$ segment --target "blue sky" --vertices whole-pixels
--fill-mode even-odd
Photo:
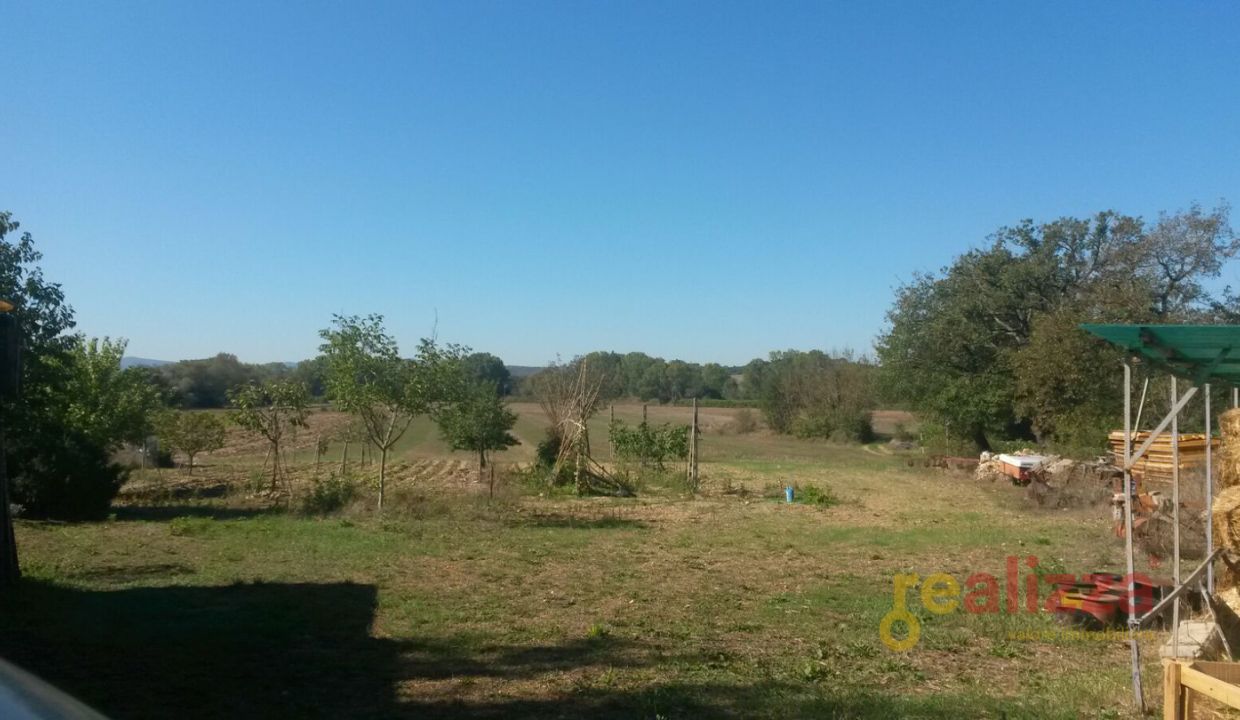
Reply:
[[[310,357],[331,314],[380,312],[407,349],[438,320],[439,338],[494,352],[513,364],[534,364],[595,349],[634,350],[691,360],[739,363],[781,348],[870,348],[896,286],[919,270],[935,270],[1003,224],[1111,209],[1148,216],[1197,202],[1240,201],[1240,3],[1151,3],[798,3],[471,2],[325,3],[1,2],[0,202],[36,237],[48,276],[62,282],[84,333],[127,337],[132,355],[174,359],[231,351],[252,362]]]

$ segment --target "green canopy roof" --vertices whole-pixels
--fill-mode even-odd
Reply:
[[[1240,325],[1139,325],[1117,324],[1082,324],[1082,329],[1174,374],[1199,384],[1216,381],[1240,386]]]

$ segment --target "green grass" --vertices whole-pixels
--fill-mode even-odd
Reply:
[[[631,717],[1041,718],[1128,716],[1126,653],[1116,644],[1075,639],[1015,640],[1014,632],[1055,630],[1044,614],[933,615],[910,592],[910,606],[922,624],[922,642],[910,652],[894,653],[881,644],[877,626],[892,604],[895,573],[1003,574],[1006,555],[1037,555],[1077,573],[1112,568],[1118,554],[1105,515],[1026,509],[1012,487],[975,485],[967,477],[914,468],[876,448],[848,447],[768,436],[708,435],[703,439],[705,496],[693,501],[671,491],[630,499],[538,497],[507,492],[491,504],[471,484],[441,495],[416,490],[416,478],[395,481],[388,513],[376,518],[367,502],[343,515],[316,518],[260,507],[240,496],[118,508],[113,520],[94,523],[18,523],[25,580],[19,593],[0,599],[0,651],[115,717]],[[764,501],[761,493],[789,481],[830,491],[836,501],[810,505]],[[414,456],[433,447],[428,426],[419,428],[402,452]],[[526,411],[517,430],[524,438],[542,425]],[[1158,688],[1155,662],[1147,665],[1147,687]],[[624,407],[617,414],[640,417],[640,408]]]

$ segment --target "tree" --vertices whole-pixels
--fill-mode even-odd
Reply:
[[[490,353],[477,352],[465,356],[462,360],[463,371],[468,379],[479,382],[491,383],[496,389],[499,395],[506,396],[512,393],[512,380],[510,372],[501,359]]]
[[[327,362],[326,357],[320,356],[300,362],[289,372],[291,378],[305,384],[310,395],[315,398],[322,398],[326,393],[326,378]]]
[[[718,399],[724,398],[734,390],[734,381],[727,369],[716,363],[706,363],[701,368],[702,393],[704,397]]]
[[[42,259],[29,232],[14,238],[20,226],[8,212],[0,212],[0,298],[11,303],[23,345],[20,396],[3,403],[1,423],[5,429],[5,449],[13,502],[23,506],[28,514],[65,518],[102,518],[125,477],[124,470],[109,460],[109,449],[142,423],[134,423],[129,394],[142,392],[130,381],[142,374],[119,371],[119,358],[112,368],[112,351],[88,350],[81,338],[67,334],[74,326],[72,308],[66,304],[60,285],[47,281],[37,263]],[[103,382],[96,382],[78,361],[103,372]],[[107,398],[121,398],[126,408],[114,413]]]
[[[356,415],[362,421],[368,441],[380,452],[380,463],[378,507],[382,511],[385,495],[387,457],[392,448],[406,432],[414,417],[420,414],[429,414],[434,418],[460,396],[464,375],[460,367],[465,350],[454,345],[441,349],[431,340],[422,340],[415,360],[405,360],[400,357],[396,340],[386,333],[381,315],[373,314],[364,317],[335,315],[332,327],[319,332],[324,342],[320,349],[326,359],[326,384],[328,396],[339,409]]]
[[[86,340],[76,335],[66,358],[66,375],[63,387],[65,422],[83,434],[86,439],[108,452],[116,450],[124,443],[140,444],[151,431],[156,413],[163,405],[158,388],[148,380],[145,373],[135,368],[121,370],[121,363],[127,344],[124,340],[112,341],[106,338]]]
[[[292,369],[280,363],[254,364],[241,362],[234,354],[220,353],[212,358],[180,361],[159,367],[157,371],[172,389],[173,400],[180,406],[186,408],[221,408],[228,405],[228,392],[248,383],[262,383],[269,380],[291,377],[306,384],[313,395],[315,390],[314,361],[304,368],[300,366]]]
[[[1139,219],[1108,211],[1085,219],[1063,218],[1039,225],[1028,220],[993,234],[989,247],[964,253],[938,275],[921,275],[897,291],[896,301],[888,314],[889,328],[877,343],[882,387],[889,400],[908,404],[955,436],[986,449],[990,436],[1042,439],[1096,436],[1101,416],[1117,416],[1115,389],[1100,376],[1118,356],[1076,327],[1080,322],[1183,322],[1210,318],[1219,302],[1205,290],[1204,281],[1218,276],[1225,261],[1237,253],[1237,242],[1228,222],[1228,208],[1224,205],[1206,214],[1199,207],[1161,218],[1149,228]]]
[[[289,380],[274,380],[262,384],[250,383],[229,391],[229,400],[233,407],[232,418],[240,427],[263,436],[270,445],[270,454],[272,458],[272,490],[277,488],[281,473],[281,447],[287,435],[297,428],[306,426],[308,394],[304,384]]]
[[[791,433],[803,437],[837,438],[856,441],[868,441],[872,433],[870,419],[875,400],[871,379],[873,368],[868,361],[855,359],[848,351],[837,358],[816,350],[806,352],[790,350],[771,353],[769,361],[753,361],[746,369],[746,389],[757,402],[771,428],[782,433]]]
[[[487,463],[487,453],[491,451],[501,451],[520,443],[510,432],[516,423],[517,415],[507,407],[495,385],[484,381],[475,381],[470,383],[459,401],[449,406],[436,418],[442,434],[453,450],[468,450],[478,453],[480,476]]]
[[[164,445],[172,449],[178,450],[186,455],[188,460],[188,471],[192,476],[195,456],[202,452],[210,452],[224,447],[226,430],[224,423],[216,413],[199,411],[168,411],[160,419],[158,426],[159,436]]]

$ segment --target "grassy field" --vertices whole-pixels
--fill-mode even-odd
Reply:
[[[1064,635],[1045,613],[932,614],[911,591],[908,605],[922,627],[918,645],[896,653],[879,642],[879,622],[893,606],[893,576],[947,572],[962,582],[975,571],[1003,577],[1007,556],[1038,556],[1039,572],[1119,570],[1123,552],[1104,510],[1050,511],[1027,507],[1019,490],[913,465],[881,444],[852,447],[731,430],[735,409],[703,409],[703,494],[689,498],[673,480],[653,484],[637,498],[577,498],[509,481],[489,500],[468,455],[449,455],[428,424],[417,423],[398,450],[388,512],[378,518],[368,496],[340,514],[314,518],[272,503],[260,494],[262,449],[238,436],[191,478],[179,470],[137,474],[108,521],[92,523],[19,522],[18,537],[26,580],[19,593],[2,601],[0,652],[117,718],[434,717],[624,718],[787,717],[846,718],[1111,718],[1131,715],[1126,646],[1121,641]],[[544,425],[535,405],[519,405],[522,445],[505,454],[508,463],[527,462]],[[301,483],[312,474],[312,432],[296,456]],[[1146,646],[1146,688],[1158,693],[1157,647]],[[822,504],[785,504],[781,488],[790,483]],[[651,421],[685,421],[688,408],[651,408]],[[343,420],[325,412],[313,425],[323,437],[343,427]],[[606,459],[606,410],[591,428],[601,458]],[[641,406],[620,406],[617,417],[639,419]],[[325,467],[339,463],[340,444],[333,442]]]

